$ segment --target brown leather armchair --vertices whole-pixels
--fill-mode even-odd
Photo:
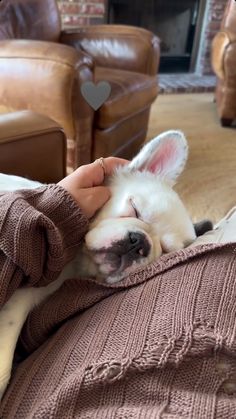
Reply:
[[[216,35],[213,41],[212,48],[212,65],[217,77],[216,97],[217,111],[223,126],[230,126],[236,117],[236,4],[235,0],[229,0],[226,7],[222,23],[221,24],[221,30]]]
[[[21,176],[44,183],[55,183],[62,179],[66,174],[66,137],[62,128],[54,121],[43,115],[38,114],[31,111],[20,111],[0,115],[0,172],[10,174]]]
[[[61,31],[61,22],[56,0],[1,0],[0,5],[0,112],[27,109],[47,115],[64,128],[67,136],[67,164],[71,168],[87,163],[100,156],[115,155],[129,158],[135,153],[145,139],[151,105],[158,93],[157,76],[159,61],[159,40],[155,35],[144,29],[125,26],[105,25],[81,27],[74,31]],[[95,112],[86,102],[81,94],[80,87],[83,82],[88,81],[98,82],[103,80],[111,84],[111,94],[104,104]]]

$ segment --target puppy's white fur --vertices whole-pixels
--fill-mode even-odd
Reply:
[[[127,166],[118,168],[114,176],[107,180],[112,192],[110,199],[100,211],[91,223],[83,245],[79,250],[76,258],[65,267],[57,280],[46,287],[40,288],[22,288],[16,291],[0,312],[0,400],[6,388],[10,378],[13,357],[16,343],[25,319],[32,308],[58,289],[65,280],[72,277],[85,276],[95,276],[99,279],[112,283],[122,280],[130,272],[153,261],[163,253],[181,249],[195,239],[195,233],[193,225],[183,204],[172,188],[178,176],[183,170],[188,154],[187,142],[183,134],[178,131],[169,131],[162,134],[144,146],[138,155]],[[39,183],[16,177],[1,174],[0,179],[0,190],[11,191],[18,189],[39,187]]]

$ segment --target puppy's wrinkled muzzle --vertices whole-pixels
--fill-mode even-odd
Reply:
[[[141,232],[128,232],[125,237],[125,238],[112,242],[110,246],[105,248],[98,249],[93,251],[93,259],[100,267],[99,269],[101,273],[106,274],[111,274],[115,272],[123,271],[130,266],[135,262],[139,262],[141,258],[142,259],[147,257],[150,253],[151,245],[148,240],[145,234]]]

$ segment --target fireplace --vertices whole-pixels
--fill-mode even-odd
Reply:
[[[199,48],[201,27],[203,22],[206,0],[125,0],[108,0],[107,19],[109,23],[126,24],[143,27],[148,29],[158,35],[161,41],[161,53],[160,72],[165,73],[187,72],[195,70],[198,48]]]

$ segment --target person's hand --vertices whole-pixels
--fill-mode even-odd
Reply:
[[[91,218],[95,213],[99,209],[105,204],[110,197],[110,189],[102,184],[104,180],[104,171],[102,166],[97,159],[96,161],[90,164],[81,166],[72,173],[57,183],[70,193],[81,209],[88,218]],[[103,158],[103,161],[106,175],[111,175],[116,167],[127,164],[128,160],[113,157]]]

